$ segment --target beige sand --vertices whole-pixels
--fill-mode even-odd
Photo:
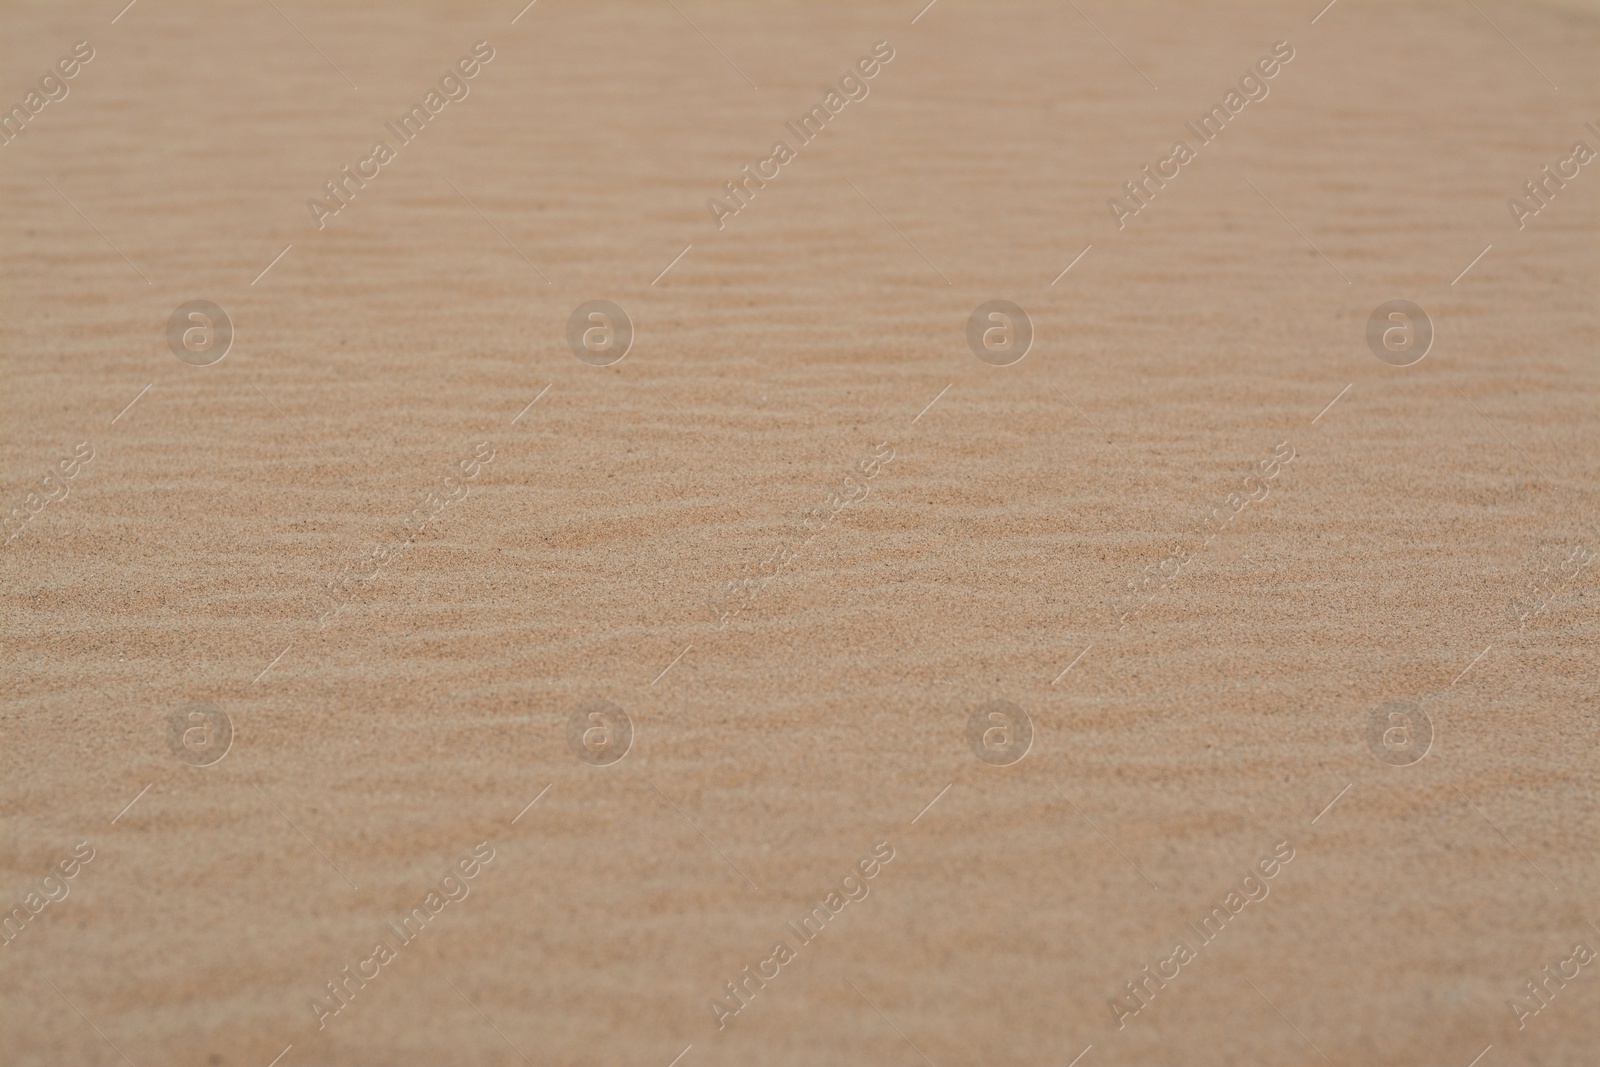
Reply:
[[[1595,573],[1597,169],[1585,164],[1520,231],[1506,203],[1581,140],[1600,149],[1594,6],[1361,3],[1167,3],[720,4],[311,5],[6,5],[3,98],[9,108],[82,39],[95,54],[3,149],[5,509],[60,492],[5,545],[5,907],[24,911],[0,957],[5,1064],[638,1064],[1151,1064],[1594,1064],[1600,962],[1514,1010],[1522,985],[1599,942]],[[1295,57],[1119,232],[1107,204],[1281,40]],[[706,205],[883,39],[895,57],[719,231]],[[319,230],[306,203],[482,40],[495,56]],[[567,316],[593,298],[620,303],[637,331],[625,360],[589,367],[567,349]],[[995,298],[1026,308],[1037,338],[1014,366],[979,363],[963,336],[972,309]],[[1392,368],[1367,349],[1367,317],[1395,298],[1421,304],[1436,330],[1426,359]],[[187,366],[167,347],[167,317],[191,299],[223,306],[237,335],[220,363]],[[968,715],[989,700],[1015,701],[1035,731],[1021,762],[989,767],[967,747]],[[568,715],[593,699],[626,709],[635,737],[621,761],[594,767],[568,749]],[[1368,718],[1389,701],[1420,703],[1435,733],[1422,761],[1397,767],[1368,750]],[[192,701],[223,709],[234,737],[219,763],[189,767],[168,747],[171,714]],[[482,842],[494,858],[477,866],[410,945],[390,930]],[[364,562],[430,489],[477,474],[385,564]],[[384,940],[395,954],[320,1027],[312,1001]],[[720,630],[713,599],[783,549],[781,570]],[[778,972],[719,1028],[712,1003],[747,965]],[[836,889],[840,911],[809,945],[787,926]],[[1215,503],[1262,490],[1208,541],[1197,530]],[[330,581],[367,573],[322,626]],[[1217,904],[1228,921],[1209,945],[1191,930]],[[1124,595],[1153,568],[1150,602]]]

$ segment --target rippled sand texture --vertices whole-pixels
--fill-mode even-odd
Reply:
[[[1303,3],[736,3],[234,4],[4,5],[0,91],[29,121],[0,151],[3,364],[4,822],[1,1058],[22,1065],[961,1065],[1592,1065],[1600,1010],[1596,763],[1597,202],[1600,140],[1600,12],[1594,5]],[[1021,306],[1035,335],[1021,362],[991,366],[968,349],[968,317],[991,299]],[[621,362],[574,358],[568,317],[593,299],[621,306],[634,334]],[[1426,358],[1376,358],[1367,321],[1389,300],[1418,304],[1433,332]],[[234,333],[220,362],[216,331],[168,342],[168,318],[191,300],[220,306]],[[1189,130],[1215,104],[1228,124],[1205,145]],[[808,144],[787,128],[820,106],[828,123]],[[417,104],[429,121],[407,142],[389,129]],[[84,40],[94,57],[38,86]],[[839,81],[883,41],[871,79]]]

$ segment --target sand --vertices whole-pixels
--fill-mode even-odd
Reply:
[[[1600,149],[1600,13],[1593,4],[1153,3],[720,4],[229,5],[6,5],[4,105],[19,104],[80,40],[94,53],[1,151],[5,584],[3,1061],[9,1064],[1055,1064],[1593,1064],[1600,1005],[1596,756],[1597,166],[1570,161],[1575,141]],[[1426,357],[1379,359],[1365,338],[1375,308],[1397,299],[1421,306],[1434,332]],[[620,305],[634,328],[625,358],[575,358],[567,320],[593,299]],[[976,358],[967,319],[992,299],[1021,306],[1034,334],[1024,359]],[[1293,53],[1210,141],[1179,163],[1172,146],[1282,41]],[[234,338],[195,351],[168,344],[168,318],[192,300],[223,308]],[[986,748],[968,719],[995,700],[1025,712]],[[1539,205],[1523,189],[1546,166],[1578,170]],[[829,122],[809,144],[786,128],[820,105]],[[388,129],[415,104],[429,120],[408,143]],[[777,168],[737,206],[724,183]],[[880,40],[893,57],[838,88]]]

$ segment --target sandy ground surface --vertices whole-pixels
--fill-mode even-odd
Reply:
[[[2,102],[18,105],[80,40],[94,52],[0,151],[3,256],[4,908],[2,1059],[8,1064],[937,1064],[1594,1064],[1600,1027],[1597,831],[1597,163],[1566,163],[1576,141],[1600,150],[1600,17],[1591,5],[1302,3],[736,4],[330,5],[99,3],[4,6]],[[1108,204],[1282,40],[1294,57],[1120,229]],[[590,366],[567,345],[568,316],[596,298],[625,308],[636,335],[621,362]],[[1020,363],[980,362],[965,337],[972,310],[997,298],[1022,306],[1036,337]],[[1434,330],[1426,358],[1378,360],[1365,331],[1388,300],[1420,304]],[[808,145],[787,130],[881,40],[893,55]],[[482,40],[491,51],[409,144],[386,130]],[[782,139],[795,155],[720,228],[706,202]],[[321,225],[306,202],[383,139],[394,154]],[[235,335],[218,362],[219,333],[169,345],[168,317],[195,299],[221,306]],[[1577,169],[1520,228],[1507,203],[1546,167]],[[997,699],[1026,713],[1032,744],[1019,761],[1023,720],[968,720]],[[827,924],[809,943],[792,927],[819,902]]]

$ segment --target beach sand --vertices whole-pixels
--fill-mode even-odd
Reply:
[[[1525,985],[1600,947],[1596,535],[1599,162],[1583,165],[1520,228],[1506,201],[1600,135],[1600,13],[1594,5],[1305,3],[817,3],[195,4],[5,5],[3,102],[17,105],[82,40],[94,53],[0,153],[5,511],[4,908],[22,909],[0,954],[0,1058],[22,1065],[732,1064],[1593,1064],[1600,960],[1516,1008]],[[1108,202],[1160,161],[1281,41],[1294,56],[1120,226]],[[1024,359],[997,367],[968,347],[968,317],[991,299],[1021,306],[1034,332]],[[1434,335],[1425,358],[1394,367],[1368,347],[1368,318],[1394,299],[1421,306]],[[593,299],[621,306],[634,332],[624,359],[592,366],[568,347],[569,316]],[[190,300],[220,306],[234,338],[178,359],[167,322]],[[892,54],[834,115],[826,96],[881,41]],[[767,163],[782,140],[793,155],[734,212],[725,184]],[[1002,753],[970,745],[969,718],[990,701],[1012,702],[1027,721],[978,720]],[[388,128],[432,92],[453,92],[408,143]],[[822,105],[829,122],[808,144],[786,127]],[[822,903],[813,941],[790,926]]]

